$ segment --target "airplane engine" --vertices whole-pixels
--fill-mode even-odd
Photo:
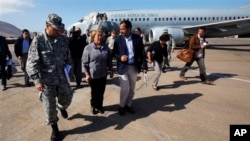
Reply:
[[[159,40],[159,38],[162,34],[164,29],[167,29],[169,34],[171,34],[172,35],[174,39],[176,44],[181,43],[183,42],[185,35],[184,37],[184,33],[182,29],[180,28],[168,28],[161,27],[157,28],[152,28],[149,32],[149,42],[151,43],[155,41]]]

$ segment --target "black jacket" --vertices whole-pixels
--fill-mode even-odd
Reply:
[[[86,45],[86,38],[83,36],[79,36],[77,37],[71,37],[69,40],[69,46],[71,54],[71,57],[74,58],[81,59],[82,57],[83,51]]]
[[[148,69],[145,52],[144,47],[142,40],[140,36],[135,34],[132,34],[131,36],[133,44],[134,52],[134,63],[138,70],[138,72],[140,72],[143,66],[144,71]],[[125,37],[121,36],[118,36],[115,40],[114,44],[113,55],[118,61],[118,72],[119,74],[123,74],[126,72],[127,68],[128,62],[122,62],[121,60],[121,56],[124,55],[128,55],[128,51],[126,43]]]
[[[23,42],[24,38],[22,36],[20,37],[16,40],[14,47],[15,47],[15,53],[17,57],[20,56],[24,55],[23,54],[22,52]],[[29,38],[29,46],[31,44],[32,40],[33,39]]]
[[[165,43],[163,48],[162,46],[161,48],[160,41],[155,41],[155,43],[154,41],[148,49],[147,52],[150,51],[148,52],[153,52],[153,51],[155,52],[153,57],[152,60],[154,60],[158,62],[159,63],[161,63],[163,61],[163,57],[167,58],[168,54],[167,51],[167,46]]]
[[[4,62],[4,64],[7,57],[7,55],[9,59],[12,59],[12,56],[10,51],[6,40],[5,37],[1,36],[0,37],[0,62]]]

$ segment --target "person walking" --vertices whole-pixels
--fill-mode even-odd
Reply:
[[[76,86],[77,88],[81,88],[82,74],[82,56],[84,48],[85,47],[87,43],[86,42],[86,37],[85,39],[82,35],[81,37],[81,29],[79,27],[75,27],[74,29],[73,27],[72,35],[69,39],[69,46],[74,66],[73,71],[75,76],[76,82]]]
[[[154,90],[158,90],[158,87],[157,87],[161,73],[162,68],[164,65],[163,57],[167,58],[168,56],[167,47],[166,43],[169,39],[169,36],[164,34],[160,36],[159,41],[157,41],[151,44],[147,51],[148,62],[150,63],[154,62],[154,68],[155,72],[153,80],[153,84],[152,86]],[[153,54],[152,56],[152,52],[154,52]]]
[[[164,59],[164,65],[162,69],[163,72],[166,72],[167,66],[166,68],[166,64],[169,68],[170,66],[170,62],[172,58],[171,55],[172,57],[172,53],[173,53],[176,46],[175,41],[172,35],[168,33],[168,29],[164,29],[163,31],[163,35],[165,35],[169,36],[169,40],[166,42],[167,46],[168,57]]]
[[[30,86],[29,81],[29,79],[26,69],[25,70],[28,55],[28,51],[31,43],[32,42],[32,38],[31,40],[29,30],[25,29],[22,30],[22,34],[16,41],[14,47],[14,51],[17,57],[21,67],[21,69],[24,73],[24,80],[25,86]]]
[[[181,70],[180,75],[179,75],[182,80],[186,80],[185,74],[191,66],[192,65],[194,61],[196,61],[198,65],[200,73],[200,78],[203,84],[212,84],[212,81],[208,80],[206,73],[205,63],[204,61],[205,53],[205,49],[207,46],[207,42],[205,38],[205,33],[206,29],[205,27],[201,27],[198,29],[198,33],[192,36],[189,41],[189,48],[191,48],[192,49],[194,53],[193,57],[191,61],[185,64],[185,65]]]
[[[111,78],[113,77],[112,60],[112,55],[110,50],[106,44],[102,42],[103,40],[103,31],[99,30],[93,30],[91,33],[91,39],[93,42],[86,46],[84,50],[82,59],[83,67],[85,74],[85,78],[87,83],[90,84],[91,90],[91,98],[90,102],[91,106],[91,111],[93,114],[97,114],[99,112],[104,113],[103,102],[103,97],[105,90],[108,72],[109,73]]]
[[[48,15],[46,22],[46,26],[45,31],[39,34],[32,42],[31,46],[29,50],[27,63],[26,68],[27,72],[30,77],[34,82],[36,89],[39,91],[41,100],[45,109],[46,115],[46,123],[52,127],[51,141],[55,141],[60,140],[60,135],[57,123],[58,121],[57,112],[56,108],[59,109],[63,118],[67,118],[68,114],[66,110],[71,103],[73,92],[67,80],[66,76],[64,72],[65,65],[73,65],[68,45],[68,38],[60,34],[64,29],[64,25],[62,22],[62,18],[56,14],[53,13]]]
[[[6,86],[7,84],[6,71],[5,67],[6,69],[6,59],[8,56],[8,59],[12,59],[12,55],[10,51],[5,37],[1,36],[0,37],[0,71],[1,79],[2,91],[4,91],[8,88]]]
[[[118,71],[120,82],[120,104],[119,109],[118,111],[120,115],[124,115],[126,111],[130,112],[131,113],[135,113],[134,109],[132,107],[132,100],[134,96],[135,92],[135,87],[137,79],[137,73],[141,72],[142,68],[145,74],[146,73],[148,69],[145,52],[144,47],[142,40],[140,36],[131,32],[132,26],[131,22],[128,20],[124,20],[120,22],[120,36],[117,37],[114,44],[113,55],[117,60],[119,65],[118,66]]]

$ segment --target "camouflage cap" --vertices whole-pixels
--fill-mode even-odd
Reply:
[[[59,16],[55,14],[49,14],[47,18],[46,22],[51,25],[54,29],[60,30],[64,30],[64,24],[62,22],[62,18]]]

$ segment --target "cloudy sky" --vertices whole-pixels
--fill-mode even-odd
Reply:
[[[37,31],[39,32],[43,30],[45,26],[45,22],[46,18],[49,13],[55,13],[59,15],[63,18],[63,22],[65,23],[66,27],[77,21],[86,15],[90,12],[102,12],[110,10],[135,9],[175,9],[206,8],[234,8],[239,7],[243,5],[250,4],[250,0],[128,0],[124,1],[120,0],[0,0],[0,21],[4,21],[12,24],[21,29],[27,28],[31,31]]]

